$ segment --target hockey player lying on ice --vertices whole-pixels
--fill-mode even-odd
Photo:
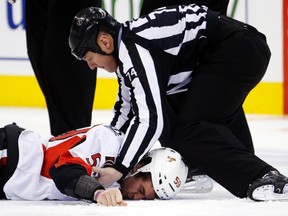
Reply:
[[[186,179],[188,169],[177,152],[168,148],[162,148],[151,151],[136,165],[128,176],[108,188],[104,188],[97,180],[97,176],[101,173],[101,167],[112,167],[123,143],[123,134],[111,126],[102,124],[87,128],[71,131],[59,136],[44,136],[34,131],[22,129],[15,124],[11,124],[0,129],[0,195],[1,199],[21,200],[64,200],[83,199],[109,206],[122,205],[126,205],[122,198],[138,200],[139,199],[168,199],[174,196],[182,187]],[[168,177],[162,180],[159,174]]]

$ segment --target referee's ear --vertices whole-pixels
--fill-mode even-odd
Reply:
[[[100,31],[97,38],[97,43],[101,49],[103,51],[108,54],[109,54],[113,53],[114,49],[114,40],[112,36],[108,33],[104,31]]]

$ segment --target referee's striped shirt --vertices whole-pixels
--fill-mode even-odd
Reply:
[[[176,94],[187,90],[187,86],[191,81],[191,75],[201,55],[202,51],[208,43],[206,30],[208,9],[204,6],[201,7],[193,4],[188,6],[179,6],[163,8],[158,9],[146,16],[124,23],[118,37],[118,60],[119,66],[116,72],[118,78],[119,86],[117,101],[114,108],[115,115],[111,124],[122,131],[126,132],[124,143],[117,160],[114,167],[125,175],[131,167],[135,165],[155,143],[159,138],[163,130],[165,109],[164,102],[166,95]]]

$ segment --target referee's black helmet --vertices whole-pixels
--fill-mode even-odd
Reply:
[[[90,7],[81,10],[77,13],[72,22],[70,30],[69,41],[69,45],[71,49],[71,53],[79,60],[82,60],[86,53],[90,51],[105,55],[106,53],[101,50],[96,41],[99,31],[100,30],[104,30],[110,34],[115,37],[120,25],[106,10],[96,7]]]

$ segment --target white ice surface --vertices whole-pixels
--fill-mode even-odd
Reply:
[[[259,203],[253,202],[247,199],[237,199],[218,184],[214,182],[214,188],[212,192],[204,194],[188,194],[180,193],[175,199],[167,201],[158,200],[148,201],[128,201],[128,206],[124,207],[106,207],[79,201],[75,202],[49,201],[0,201],[0,216],[75,216],[90,216],[94,215],[113,216],[157,216],[161,215],[166,216],[172,215],[181,216],[256,216],[288,216],[288,202],[282,202],[276,201]],[[248,120],[253,138],[256,152],[256,155],[263,159],[280,170],[283,174],[288,175],[288,117],[278,116],[248,115]],[[46,109],[17,108],[11,107],[0,107],[0,127],[10,123],[14,122],[23,127],[32,129],[45,134],[49,134],[49,128],[48,115]],[[92,123],[109,123],[112,116],[111,111],[104,111],[94,110]]]

